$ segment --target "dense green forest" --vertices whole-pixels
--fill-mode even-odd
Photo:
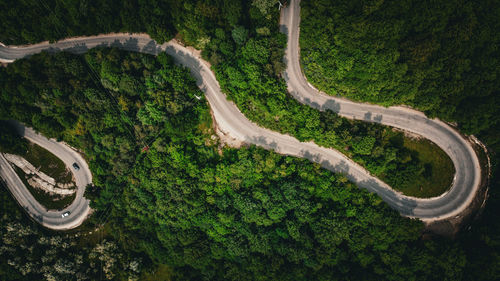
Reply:
[[[498,171],[500,144],[500,67],[499,34],[500,2],[496,0],[464,1],[460,0],[448,1],[338,1],[318,0],[301,2],[301,30],[300,42],[302,67],[307,79],[318,88],[333,95],[341,95],[352,99],[385,105],[404,104],[420,109],[430,116],[456,123],[464,133],[474,134],[488,146],[493,166],[493,173],[490,186],[490,196],[483,216],[472,228],[472,233],[462,233],[459,240],[465,246],[470,266],[466,280],[490,280],[499,279],[500,225],[496,218],[500,208],[499,180]]]
[[[498,47],[500,43],[500,0],[468,1],[464,0],[430,1],[407,0],[401,1],[319,0],[301,2],[302,9],[300,41],[302,66],[308,80],[320,89],[332,95],[340,95],[357,100],[389,105],[400,104],[410,105],[425,112],[430,116],[458,123],[463,131],[470,134],[478,134],[491,145],[500,139],[500,51]]]
[[[124,31],[129,32],[147,32],[158,41],[170,40],[174,35],[173,20],[176,14],[175,6],[182,6],[182,1],[172,0],[155,1],[139,0],[122,1],[118,0],[83,0],[79,1],[49,0],[34,1],[30,0],[6,0],[0,2],[0,25],[2,29],[0,36],[0,41],[5,44],[13,44],[36,43],[47,40],[53,41],[67,37]]]
[[[17,118],[47,135],[63,139],[84,150],[94,176],[95,188],[89,188],[86,194],[97,211],[90,221],[98,225],[106,223],[120,248],[128,249],[132,244],[157,264],[166,264],[173,268],[175,278],[180,280],[202,278],[213,280],[329,279],[350,276],[357,279],[431,279],[456,280],[462,276],[466,260],[465,252],[458,244],[447,241],[420,240],[422,224],[401,216],[385,204],[375,195],[359,189],[340,175],[336,175],[306,160],[283,156],[254,147],[236,149],[222,148],[212,139],[211,119],[207,103],[193,98],[200,93],[188,71],[173,65],[171,58],[163,54],[157,57],[111,49],[93,49],[83,56],[64,53],[52,54],[44,53],[14,63],[0,70],[0,77],[5,85],[2,89],[1,118]],[[89,64],[96,70],[97,78],[86,70]],[[142,152],[143,143],[149,144],[149,151]]]
[[[402,218],[374,196],[354,187],[341,176],[332,174],[306,161],[277,155],[257,148],[219,149],[209,139],[211,122],[206,104],[192,99],[197,90],[186,71],[173,68],[168,57],[161,55],[157,59],[143,55],[101,50],[89,52],[84,58],[63,53],[54,56],[46,54],[17,62],[0,72],[0,80],[5,81],[0,106],[1,118],[15,118],[33,126],[48,135],[62,138],[83,149],[89,157],[97,186],[86,194],[94,201],[93,206],[107,221],[120,245],[135,245],[155,262],[172,265],[177,279],[298,280],[360,279],[365,280],[491,280],[499,276],[500,222],[495,218],[499,208],[498,177],[494,177],[490,198],[482,218],[455,240],[421,240],[419,223]],[[366,138],[362,143],[383,146],[379,138],[385,131],[369,125],[348,121],[328,112],[320,113],[291,99],[281,78],[283,48],[287,38],[278,33],[277,10],[270,1],[183,1],[181,5],[164,1],[148,1],[148,9],[154,6],[154,13],[145,18],[152,26],[166,28],[163,38],[151,30],[144,30],[146,23],[136,20],[142,28],[134,30],[121,21],[115,28],[94,30],[55,32],[52,26],[43,29],[55,35],[31,39],[20,37],[13,19],[20,20],[24,12],[10,8],[14,17],[1,17],[0,26],[13,30],[2,42],[21,43],[79,35],[122,30],[146,31],[158,40],[165,40],[176,34],[187,43],[203,49],[203,56],[210,61],[224,90],[248,117],[269,128],[294,135],[302,140],[314,139],[318,144],[335,147],[357,160],[367,158],[365,166],[370,167],[369,161],[386,161],[387,156],[365,155],[367,150],[359,146],[357,155],[352,144]],[[29,20],[21,23],[26,32],[41,28]],[[101,17],[98,22],[131,17]],[[148,153],[139,153],[146,143],[151,147]],[[54,17],[61,17],[65,10],[60,7]],[[118,3],[112,13],[124,12]],[[10,5],[22,7],[26,3],[20,1]],[[392,154],[387,147],[382,147],[383,154]],[[89,69],[95,69],[95,76],[87,74]],[[173,85],[187,88],[172,90]]]

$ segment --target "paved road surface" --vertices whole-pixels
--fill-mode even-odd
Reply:
[[[306,158],[330,170],[343,173],[358,186],[379,194],[383,200],[403,215],[429,221],[455,216],[468,206],[475,194],[480,182],[480,172],[479,161],[471,146],[457,133],[443,122],[428,119],[422,113],[402,108],[387,108],[371,105],[351,102],[343,99],[335,98],[320,93],[307,83],[301,72],[298,58],[299,10],[298,2],[291,1],[290,6],[283,10],[282,19],[282,30],[290,36],[286,53],[287,66],[286,79],[292,96],[304,103],[322,110],[329,108],[346,117],[381,123],[410,131],[421,135],[431,140],[441,147],[451,157],[457,172],[454,183],[449,192],[439,197],[430,199],[419,199],[405,196],[391,189],[387,184],[372,176],[363,168],[336,150],[323,148],[313,143],[303,143],[290,136],[281,134],[258,126],[248,120],[232,102],[228,101],[220,89],[218,82],[206,63],[195,54],[186,48],[173,41],[160,45],[156,44],[147,34],[111,34],[89,37],[71,38],[52,44],[45,42],[24,47],[12,47],[0,46],[0,61],[9,62],[43,50],[56,51],[65,50],[77,53],[82,53],[95,46],[115,46],[126,50],[154,54],[164,51],[173,56],[176,61],[190,69],[199,86],[204,92],[213,112],[219,128],[234,138],[285,154]]]
[[[77,191],[75,199],[68,207],[60,211],[49,211],[39,203],[35,199],[17,175],[10,164],[6,160],[2,154],[0,154],[0,175],[6,182],[9,189],[20,205],[37,221],[46,227],[57,230],[61,230],[74,228],[80,225],[85,219],[89,213],[90,209],[88,200],[83,197],[84,192],[87,185],[92,182],[92,176],[87,164],[79,154],[63,143],[58,142],[52,139],[48,139],[17,122],[13,122],[20,134],[30,141],[39,145],[55,155],[63,161],[67,167],[73,173],[77,187]],[[79,171],[74,170],[71,165],[76,162],[80,167]],[[70,212],[69,216],[62,218],[61,216],[66,211]]]

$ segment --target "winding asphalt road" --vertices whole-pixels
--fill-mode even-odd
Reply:
[[[86,186],[92,182],[92,175],[84,159],[75,151],[65,144],[43,136],[17,122],[13,121],[12,124],[15,125],[20,134],[30,141],[44,148],[62,160],[66,166],[73,174],[77,188],[75,200],[67,207],[60,211],[48,210],[39,203],[32,195],[7,161],[0,152],[0,175],[15,198],[31,217],[46,227],[57,230],[62,230],[74,228],[80,225],[85,219],[90,212],[89,201],[83,197]],[[76,162],[80,167],[79,171],[74,170],[71,165]],[[71,213],[63,219],[61,215],[68,210]]]
[[[471,202],[480,184],[480,168],[478,159],[471,145],[459,134],[443,122],[426,118],[423,113],[400,107],[385,108],[378,106],[353,102],[343,99],[329,96],[316,90],[305,79],[300,69],[298,39],[299,33],[300,9],[298,1],[291,1],[290,5],[282,10],[281,23],[281,30],[288,35],[288,46],[286,52],[287,67],[285,75],[291,95],[298,100],[320,110],[330,109],[345,117],[380,123],[413,132],[431,140],[443,149],[450,157],[455,165],[456,175],[452,186],[448,192],[436,198],[421,199],[405,196],[393,190],[386,184],[338,151],[321,147],[311,142],[303,143],[288,135],[284,135],[258,126],[247,119],[238,109],[235,104],[227,100],[209,66],[196,53],[174,41],[159,45],[147,35],[118,33],[88,37],[71,38],[51,44],[47,42],[21,47],[0,45],[0,61],[7,63],[46,50],[55,52],[64,50],[76,53],[84,53],[90,48],[102,46],[113,46],[127,50],[157,55],[164,50],[180,64],[189,68],[210,105],[220,130],[238,140],[254,144],[280,153],[309,159],[332,171],[342,173],[359,186],[380,195],[385,202],[405,216],[419,218],[428,222],[455,216],[463,211]]]
[[[303,74],[300,65],[299,33],[300,29],[300,0],[291,0],[289,6],[282,10],[281,21],[281,30],[288,35],[288,42],[286,52],[287,67],[285,76],[290,94],[299,101],[320,110],[329,109],[344,117],[378,123],[402,129],[422,136],[432,141],[447,153],[453,162],[456,172],[453,184],[448,192],[436,198],[422,199],[411,198],[392,191],[381,189],[374,190],[369,186],[363,186],[378,193],[387,203],[405,215],[430,220],[450,217],[458,214],[470,204],[480,184],[481,170],[478,158],[470,143],[451,127],[436,119],[429,119],[423,113],[402,107],[393,107],[387,108],[369,104],[352,102],[346,99],[331,96],[319,91],[309,84]]]

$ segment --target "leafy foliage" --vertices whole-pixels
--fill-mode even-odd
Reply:
[[[156,263],[171,265],[177,279],[205,278],[214,280],[221,279],[265,280],[306,278],[311,279],[329,279],[348,275],[363,279],[386,277],[396,280],[417,276],[451,278],[459,275],[463,266],[463,252],[455,246],[419,241],[422,223],[401,216],[385,204],[375,195],[359,189],[341,175],[335,175],[306,160],[283,156],[253,147],[237,149],[221,148],[212,140],[211,120],[206,102],[195,100],[194,95],[202,96],[187,70],[175,66],[170,58],[164,54],[156,58],[144,54],[127,53],[113,49],[95,49],[82,56],[64,53],[52,54],[44,53],[16,62],[0,71],[5,86],[2,91],[2,117],[19,119],[48,135],[61,138],[84,150],[94,177],[95,187],[91,187],[86,195],[91,201],[96,213],[92,220],[96,223],[104,222],[101,218],[109,216],[108,224],[121,247],[142,251]],[[89,253],[88,259],[100,259],[101,251],[118,249],[104,241]],[[108,85],[124,80],[133,82],[135,92]],[[431,256],[452,252],[450,259],[438,264],[431,262]],[[91,64],[99,75],[97,81],[84,69]],[[143,141],[149,144],[148,152],[141,151]],[[423,267],[412,266],[417,260]]]
[[[217,14],[211,25],[202,24],[203,20],[198,20],[199,24],[195,30],[203,30],[203,33],[213,39],[205,46],[202,54],[210,61],[223,91],[234,101],[245,116],[260,125],[279,132],[291,135],[302,141],[313,141],[322,146],[335,148],[360,164],[395,188],[404,192],[411,189],[418,191],[422,184],[433,172],[431,168],[426,171],[417,151],[413,151],[405,147],[402,142],[391,141],[392,139],[405,137],[402,133],[393,131],[387,127],[361,121],[353,121],[340,117],[331,111],[323,112],[299,103],[289,95],[281,75],[284,68],[283,59],[286,36],[278,31],[276,24],[279,9],[264,15],[257,7],[266,1],[253,1],[248,13],[241,13],[238,23],[231,23],[229,18],[224,14]],[[444,175],[447,180],[443,185],[429,190],[438,190],[437,195],[451,185],[453,171],[451,160],[445,155],[446,160],[439,164],[449,167],[450,174]],[[184,13],[185,17],[179,24],[182,34],[189,34],[191,29],[184,26],[192,21],[190,13]],[[248,34],[248,41],[235,36],[235,30],[241,28],[244,23]],[[425,143],[429,149],[441,151],[437,146],[432,147],[432,143]]]
[[[146,1],[142,0],[120,1],[116,0],[108,1],[97,0],[79,1],[49,0],[38,1],[20,0],[8,0],[0,2],[0,26],[2,30],[0,41],[6,44],[12,44],[35,43],[46,40],[55,41],[62,38],[67,37],[124,31],[133,32],[147,32],[155,39],[161,42],[167,41],[173,37],[174,31],[172,20],[175,6],[177,1]]]

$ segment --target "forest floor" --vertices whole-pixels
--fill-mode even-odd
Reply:
[[[170,267],[166,265],[161,264],[156,267],[156,269],[152,272],[144,272],[141,276],[140,280],[148,281],[161,280],[165,280],[167,281],[172,280],[173,271],[172,267]]]

